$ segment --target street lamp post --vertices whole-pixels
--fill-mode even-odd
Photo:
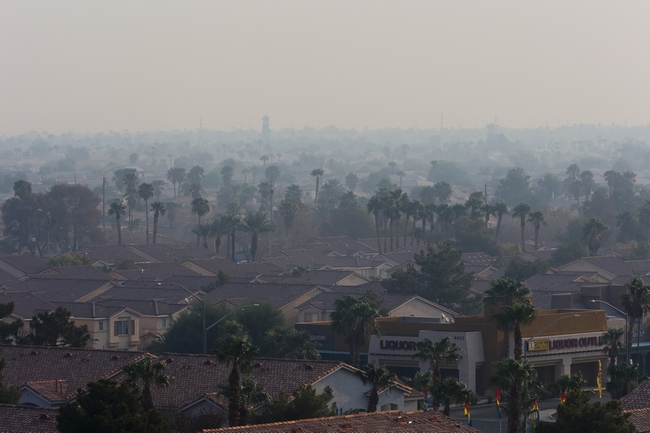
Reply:
[[[592,299],[588,302],[592,303],[596,303],[596,302],[604,304],[608,306],[617,312],[625,317],[625,335],[624,335],[626,350],[626,358],[625,362],[628,363],[630,362],[630,348],[627,343],[628,327],[629,318],[628,314],[609,303],[605,301]]]
[[[576,318],[581,316],[578,314],[572,314],[574,315],[563,316],[556,319],[551,322],[545,326],[536,333],[526,341],[525,349],[524,354],[524,359],[527,363],[527,358],[529,345],[531,341],[532,341],[539,335],[547,329],[559,321],[570,318]],[[524,432],[527,432],[527,414],[524,414]],[[527,382],[524,387],[527,388]]]

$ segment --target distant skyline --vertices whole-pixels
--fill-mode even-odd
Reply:
[[[18,1],[0,0],[0,136],[33,130],[59,133],[67,131],[80,132],[198,129],[200,117],[205,130],[261,129],[262,115],[270,115],[271,129],[336,126],[342,128],[439,128],[441,112],[445,127],[482,127],[495,120],[504,127],[553,127],[575,123],[645,125],[650,123],[650,25],[650,2],[638,0],[619,2],[597,0],[528,2],[514,1],[382,1],[378,0],[212,1]]]

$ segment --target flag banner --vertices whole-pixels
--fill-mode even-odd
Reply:
[[[598,360],[598,372],[596,380],[597,382],[597,389],[599,396],[600,399],[602,399],[602,390],[603,390],[601,378],[602,372],[602,364],[601,360]]]
[[[566,393],[563,391],[561,395],[561,404],[565,403],[566,397]]]

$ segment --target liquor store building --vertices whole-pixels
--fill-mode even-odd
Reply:
[[[489,318],[490,311],[484,315],[454,317],[455,323],[441,323],[427,322],[425,318],[399,317],[382,318],[378,322],[379,334],[371,337],[367,351],[363,351],[363,361],[383,364],[399,375],[411,376],[418,371],[426,371],[429,367],[428,362],[416,359],[412,356],[417,352],[417,343],[426,339],[436,342],[447,336],[461,350],[462,359],[458,364],[442,366],[443,376],[454,376],[480,395],[485,395],[492,372],[492,364],[503,357],[504,345],[503,334]],[[524,356],[536,367],[540,383],[550,383],[563,374],[582,373],[590,385],[596,385],[599,359],[602,363],[603,372],[607,367],[607,358],[604,352],[601,337],[607,329],[607,320],[604,310],[544,310],[536,312],[536,318],[532,324],[522,327]],[[348,348],[343,341],[343,337],[326,331],[331,328],[327,322],[311,324],[301,324],[300,328],[309,331],[322,345],[320,349],[328,359],[336,358],[347,361]],[[514,345],[511,334],[510,351],[512,357]]]

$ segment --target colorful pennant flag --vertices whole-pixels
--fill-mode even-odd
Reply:
[[[602,399],[602,390],[603,390],[601,378],[602,372],[602,364],[601,360],[598,360],[598,372],[596,380],[597,382],[597,390],[599,394],[599,398]]]
[[[563,391],[561,395],[561,404],[565,403],[566,399],[566,393]]]
[[[470,409],[470,403],[466,401],[464,409],[464,413],[467,417],[469,426],[472,426],[472,423]]]
[[[540,416],[538,402],[536,396],[535,399],[533,403],[533,411],[536,412],[536,423],[539,424]]]
[[[500,405],[501,395],[500,391],[497,387],[496,392],[496,403],[498,414],[499,419],[503,418],[502,417],[500,409]]]

